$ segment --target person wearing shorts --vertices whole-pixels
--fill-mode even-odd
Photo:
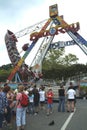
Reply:
[[[46,92],[47,102],[47,116],[52,113],[53,103],[53,97],[54,95],[52,89],[49,89],[47,93]]]
[[[70,86],[67,92],[68,97],[67,102],[67,112],[71,112],[69,111],[74,112],[75,103],[76,91],[74,90],[72,85],[71,84],[70,82]]]

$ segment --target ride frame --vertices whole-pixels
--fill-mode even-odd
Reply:
[[[30,34],[30,39],[32,42],[30,46],[28,48],[23,56],[18,62],[17,64],[13,69],[7,80],[7,82],[10,82],[13,78],[14,76],[18,71],[21,66],[25,60],[26,58],[29,54],[37,42],[38,42],[39,38],[45,37],[49,37],[51,38],[48,38],[52,40],[49,40],[49,44],[44,55],[45,56],[48,50],[48,49],[50,46],[56,34],[57,35],[61,33],[67,33],[73,40],[73,44],[75,44],[79,46],[86,55],[87,53],[87,49],[86,51],[85,45],[87,48],[87,43],[84,38],[83,38],[76,32],[80,29],[79,22],[71,24],[68,24],[68,23],[64,21],[63,16],[59,16],[57,4],[55,4],[49,7],[49,13],[50,17],[39,32],[35,32]],[[28,33],[23,33],[25,34],[20,35],[21,38],[22,35],[26,35]],[[65,44],[64,47],[66,46]],[[18,34],[20,34],[19,32]]]

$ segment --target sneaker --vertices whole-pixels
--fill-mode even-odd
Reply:
[[[38,113],[33,114],[36,116],[37,114]]]
[[[49,116],[49,113],[47,113],[47,116]]]

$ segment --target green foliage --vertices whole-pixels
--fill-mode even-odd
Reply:
[[[52,50],[48,51],[48,52],[44,60],[43,61],[43,69],[48,69],[46,70],[55,68],[59,65],[62,65],[63,62],[62,57],[65,51],[63,48],[59,50]]]
[[[56,50],[50,50],[45,58],[43,62],[43,66],[42,64],[43,69],[44,77],[49,79],[51,78],[55,79],[59,79],[61,80],[63,76],[64,79],[68,79],[67,78],[72,76],[79,75],[81,73],[85,73],[87,69],[87,66],[82,64],[79,64],[77,63],[78,59],[75,55],[71,54],[67,55],[64,55],[65,51],[63,47],[62,49]]]
[[[5,82],[7,79],[12,70],[12,65],[10,64],[6,64],[8,65],[4,65],[0,67],[0,82]]]
[[[12,68],[12,64],[8,64],[6,65],[2,65],[0,68],[0,70],[10,70],[8,69]]]
[[[69,55],[65,55],[65,58],[64,56],[63,61],[64,65],[69,66],[73,64],[77,64],[78,59],[75,55],[71,54],[67,54]]]
[[[78,59],[75,55],[71,54],[67,55],[63,55],[65,54],[65,51],[63,47],[62,49],[56,50],[52,50],[48,51],[48,53],[43,62],[43,69],[49,70],[48,69],[58,68],[60,64],[62,67],[63,65],[66,66],[71,66],[73,64],[77,64]]]
[[[2,82],[6,81],[7,77],[8,77],[9,73],[8,71],[3,71],[5,70],[1,71],[0,69],[0,82]]]
[[[58,67],[53,68],[46,70],[48,69],[43,69],[44,78],[51,79],[49,78],[53,79],[56,79],[61,80],[63,76],[64,80],[65,80],[73,76],[77,76],[86,72],[87,68],[87,65],[78,64],[74,64],[74,65],[69,66],[61,65],[56,66]]]

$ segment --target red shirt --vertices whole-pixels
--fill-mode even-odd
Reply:
[[[49,104],[53,103],[53,95],[54,95],[52,91],[48,91],[50,92],[47,92],[47,101]]]

